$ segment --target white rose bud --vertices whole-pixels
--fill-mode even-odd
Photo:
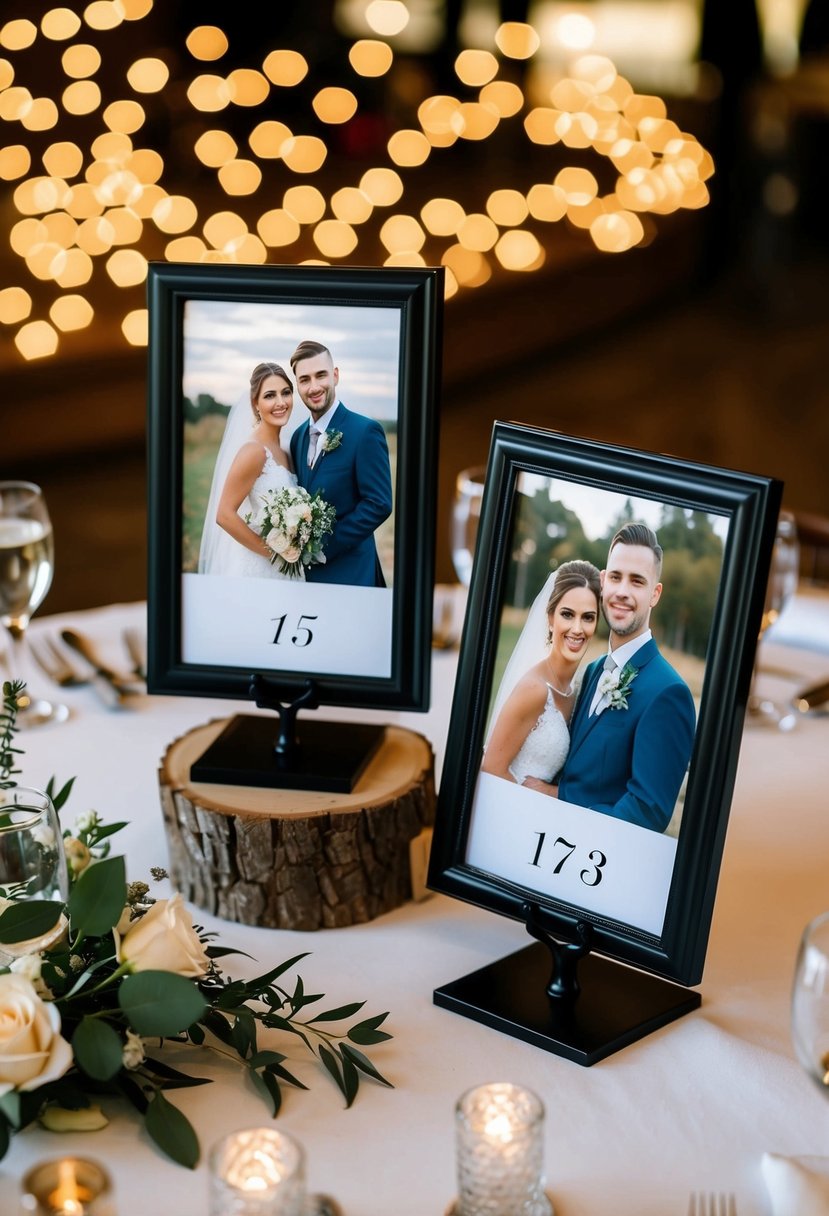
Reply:
[[[0,975],[0,1096],[12,1090],[29,1091],[64,1075],[74,1062],[71,1047],[60,1035],[60,1013],[55,1005],[41,1000],[29,979],[21,975],[8,973]]]
[[[69,836],[64,838],[64,849],[68,866],[72,874],[77,877],[87,868],[91,860],[91,854],[89,849],[82,841],[75,837]]]
[[[179,892],[169,900],[159,900],[138,920],[134,922],[119,942],[117,958],[120,963],[129,962],[133,971],[159,970],[174,972],[186,978],[199,978],[206,974],[211,964],[199,939]]]
[[[144,1045],[142,1037],[129,1029],[126,1030],[126,1041],[123,1048],[122,1055],[123,1066],[129,1070],[133,1070],[140,1066],[145,1057]]]

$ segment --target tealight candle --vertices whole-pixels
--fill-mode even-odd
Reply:
[[[33,1167],[24,1178],[21,1211],[36,1216],[115,1216],[110,1179],[106,1169],[91,1160],[80,1158],[63,1158],[42,1163]]]
[[[544,1192],[543,1161],[543,1131],[544,1109],[540,1100],[532,1091],[510,1083],[494,1083],[468,1090],[459,1100],[456,1109],[456,1130],[458,1197],[452,1211],[454,1216],[552,1216],[552,1208]]]
[[[304,1216],[306,1198],[304,1152],[300,1145],[285,1133],[269,1128],[250,1128],[231,1133],[214,1146],[210,1155],[210,1216]]]

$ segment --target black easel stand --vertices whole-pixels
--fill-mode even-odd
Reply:
[[[252,675],[249,692],[257,707],[274,710],[278,715],[278,730],[275,740],[273,719],[256,715],[235,715],[192,767],[190,775],[192,781],[247,786],[349,793],[382,742],[385,728],[373,724],[309,721],[296,724],[299,709],[316,709],[318,705],[315,683],[311,680],[306,681],[303,692],[292,701],[285,703],[277,688],[260,675]]]
[[[700,993],[659,977],[590,953],[592,927],[585,921],[574,923],[574,941],[560,941],[540,925],[538,907],[530,904],[525,905],[527,932],[537,939],[536,943],[435,990],[433,1003],[587,1067],[700,1006]]]

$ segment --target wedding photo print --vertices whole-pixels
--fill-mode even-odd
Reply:
[[[148,607],[152,624],[150,675],[155,691],[250,697],[255,677],[267,681],[269,698],[291,700],[313,681],[315,703],[423,708],[428,699],[436,479],[435,464],[443,272],[421,268],[285,267],[152,263],[147,277],[150,320],[148,457],[150,492]]]
[[[492,695],[466,857],[472,864],[655,933],[661,929],[682,820],[683,800],[705,670],[705,662],[728,525],[722,516],[522,472],[518,477],[510,562],[496,652]]]

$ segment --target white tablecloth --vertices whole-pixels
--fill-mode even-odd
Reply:
[[[537,1090],[546,1105],[546,1173],[558,1216],[684,1216],[690,1189],[730,1189],[738,1194],[740,1216],[761,1216],[770,1210],[760,1170],[761,1153],[829,1154],[829,1104],[795,1063],[789,1037],[789,986],[799,935],[806,922],[829,905],[829,718],[809,717],[787,735],[757,724],[746,726],[703,980],[701,1009],[587,1070],[434,1006],[433,988],[528,944],[522,925],[436,895],[360,926],[308,934],[250,928],[201,915],[196,919],[257,959],[232,961],[235,974],[250,975],[303,950],[312,952],[297,968],[309,986],[337,1003],[365,998],[367,1014],[390,1010],[391,1041],[369,1051],[395,1090],[364,1083],[352,1110],[345,1110],[337,1090],[312,1063],[296,1065],[311,1092],[288,1090],[279,1120],[306,1148],[310,1188],[335,1195],[348,1216],[441,1216],[456,1192],[453,1105],[466,1088],[491,1080],[511,1080]],[[68,723],[27,732],[24,780],[35,785],[78,774],[68,816],[93,807],[109,820],[126,818],[130,825],[117,839],[134,880],[167,860],[157,786],[157,766],[168,744],[194,725],[238,711],[235,702],[170,697],[141,698],[129,711],[106,712],[86,689],[63,693],[74,709]],[[32,1127],[16,1137],[0,1168],[0,1216],[15,1216],[19,1178],[36,1161],[72,1153],[100,1159],[113,1172],[119,1216],[186,1216],[206,1211],[206,1149],[229,1129],[268,1123],[267,1111],[233,1064],[190,1049],[188,1067],[215,1078],[214,1084],[172,1095],[195,1125],[204,1153],[195,1175],[167,1161],[149,1141],[138,1118],[118,1103],[106,1107],[112,1123],[103,1132],[60,1136]],[[391,718],[429,737],[440,761],[445,743],[456,654],[434,653],[434,709]],[[803,676],[829,675],[829,658],[782,645],[762,657],[775,672],[761,677],[768,692],[790,692]],[[74,622],[118,652],[121,626],[143,622],[143,605],[125,605],[34,622],[35,631]],[[320,717],[351,717],[349,710],[323,710]]]

